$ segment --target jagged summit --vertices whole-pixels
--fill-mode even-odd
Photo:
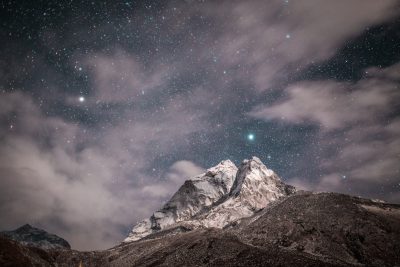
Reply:
[[[204,173],[186,180],[176,193],[172,197],[161,209],[157,211],[149,218],[137,224],[129,235],[124,241],[127,242],[138,240],[150,234],[166,229],[183,226],[190,229],[202,227],[214,227],[221,228],[236,220],[253,215],[256,211],[262,209],[272,201],[284,196],[291,194],[295,191],[294,187],[284,184],[276,174],[262,163],[260,159],[256,157],[252,157],[251,159],[243,161],[238,169],[233,162],[229,160],[224,160],[217,165],[209,169]]]
[[[285,193],[290,194],[294,187],[284,184],[279,177],[274,171],[269,169],[263,164],[259,158],[253,156],[251,160],[244,160],[239,168],[234,184],[231,190],[230,195],[235,198],[240,198],[242,202],[246,202],[254,209],[260,209],[265,207],[270,202],[275,200]]]
[[[217,165],[206,170],[206,172],[186,180],[184,183],[172,197],[161,209],[153,213],[151,217],[137,224],[129,235],[125,240],[125,242],[138,240],[150,234],[161,230],[178,222],[188,220],[206,207],[210,206],[219,200],[224,196],[229,193],[234,181],[235,176],[237,172],[237,168],[233,162],[229,160],[224,160]]]
[[[234,184],[230,193],[230,195],[234,196],[238,196],[241,192],[244,185],[244,190],[254,190],[254,188],[247,188],[255,181],[261,181],[270,177],[273,178],[274,172],[270,170],[263,164],[259,158],[253,156],[251,160],[245,159],[239,168],[239,174],[236,178]],[[266,182],[268,181],[263,181]]]
[[[192,224],[197,225],[199,222],[201,226],[222,228],[227,225],[242,218],[249,217],[259,210],[265,208],[269,203],[293,193],[296,191],[293,186],[287,185],[280,180],[279,176],[265,166],[257,156],[243,161],[239,167],[232,187],[230,192],[223,200],[206,212],[199,214],[192,218]]]

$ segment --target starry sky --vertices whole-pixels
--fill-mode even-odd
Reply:
[[[0,230],[9,230],[28,223],[57,234],[68,240],[74,248],[83,250],[108,248],[120,242],[135,223],[148,216],[168,199],[185,179],[229,158],[237,164],[254,155],[280,175],[285,182],[307,190],[339,192],[400,203],[400,3],[396,0],[340,0],[200,1],[196,0],[154,1],[0,1],[0,197]]]

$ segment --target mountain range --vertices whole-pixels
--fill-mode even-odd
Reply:
[[[256,156],[244,161],[237,167],[231,161],[226,160],[200,174],[185,181],[168,202],[146,219],[135,225],[127,238],[117,246],[104,251],[82,252],[69,249],[69,244],[49,234],[42,234],[42,239],[35,244],[35,238],[29,238],[30,226],[24,226],[14,231],[3,233],[0,237],[0,266],[215,266],[400,266],[400,205],[334,193],[320,193],[298,190],[293,186],[285,184],[275,172],[267,168]],[[16,233],[25,228],[24,239]]]

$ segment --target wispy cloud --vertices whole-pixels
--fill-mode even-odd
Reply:
[[[400,120],[395,116],[391,116],[398,107],[400,96],[398,89],[398,81],[400,77],[400,65],[397,64],[381,70],[369,69],[365,71],[366,77],[354,84],[330,81],[303,82],[292,85],[285,89],[286,98],[273,104],[256,107],[249,115],[266,120],[278,120],[284,123],[307,124],[315,124],[320,128],[318,145],[319,153],[322,157],[320,164],[323,175],[317,183],[304,184],[296,177],[293,182],[312,189],[323,190],[345,191],[351,187],[355,192],[373,196],[382,196],[379,192],[371,189],[377,186],[386,187],[396,187],[400,170],[399,166],[400,142]]]
[[[202,124],[186,117],[191,115],[180,110],[179,101],[168,105],[163,114],[141,120],[137,119],[133,125],[127,127],[120,123],[117,127],[106,130],[99,140],[91,140],[92,130],[56,117],[44,116],[30,97],[22,93],[1,94],[0,116],[2,120],[10,120],[2,126],[2,145],[0,151],[1,188],[0,193],[0,212],[7,214],[1,224],[2,228],[10,228],[29,222],[55,232],[70,240],[73,246],[81,249],[97,247],[102,248],[110,247],[123,238],[124,234],[121,229],[145,217],[173,192],[182,181],[202,169],[188,161],[179,161],[172,165],[164,180],[159,180],[158,175],[150,176],[143,170],[150,167],[153,154],[148,150],[154,150],[166,154],[172,145]]]

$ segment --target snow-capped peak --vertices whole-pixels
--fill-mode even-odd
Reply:
[[[271,202],[279,198],[289,195],[295,191],[294,187],[284,184],[276,174],[262,163],[260,159],[255,156],[248,160],[244,160],[238,169],[231,160],[226,160],[209,169],[204,173],[187,180],[164,206],[149,218],[137,224],[129,235],[124,241],[127,242],[138,240],[150,234],[164,229],[171,228],[184,224],[190,228],[203,227],[216,227],[221,228],[230,223],[239,219],[253,215],[256,211],[265,207]]]
[[[231,160],[224,160],[217,165],[209,169],[204,173],[186,180],[184,183],[172,197],[161,209],[153,213],[151,217],[137,224],[124,242],[135,241],[149,234],[163,229],[178,222],[188,220],[205,208],[210,206],[229,193],[233,184],[237,172],[237,168]]]
[[[256,181],[267,183],[270,178],[274,180],[279,179],[272,170],[268,169],[261,161],[258,157],[253,156],[251,160],[245,159],[239,168],[239,170],[230,194],[233,196],[237,196],[242,191],[242,187],[245,186],[244,189],[250,189],[247,187]]]
[[[284,184],[276,174],[262,163],[260,159],[255,156],[248,160],[244,160],[238,169],[234,183],[229,194],[224,199],[224,201],[214,206],[206,213],[197,216],[193,218],[193,222],[200,221],[202,226],[222,228],[232,222],[242,218],[251,216],[257,211],[266,207],[271,202],[288,195],[295,191],[294,187]]]

